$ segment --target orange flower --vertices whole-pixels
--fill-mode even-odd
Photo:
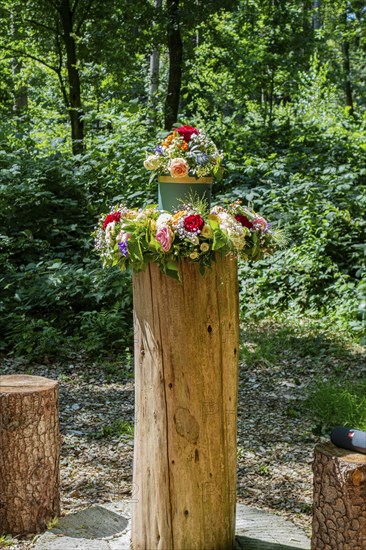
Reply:
[[[186,160],[182,158],[175,158],[170,161],[169,169],[170,173],[173,178],[182,178],[187,176],[188,174],[189,168],[188,164]]]
[[[182,210],[180,211],[179,211],[173,215],[171,221],[172,225],[173,225],[177,224],[178,220],[187,213],[185,212],[187,211]]]
[[[178,148],[184,151],[188,150],[188,143],[184,141],[180,144],[178,144]]]
[[[163,140],[162,145],[164,147],[169,147],[171,144],[173,140],[176,136],[176,132],[174,131],[170,134]]]

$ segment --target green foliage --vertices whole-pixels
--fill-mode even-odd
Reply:
[[[111,423],[113,424],[107,425],[102,427],[100,431],[98,431],[95,437],[98,439],[105,438],[114,437],[114,438],[118,437],[125,436],[133,437],[134,431],[134,426],[130,423],[122,419],[117,419]]]
[[[60,519],[56,516],[54,517],[49,519],[46,524],[46,528],[49,530],[50,530],[58,526],[59,520]]]
[[[306,311],[312,315],[326,316],[359,334],[365,331],[365,323],[357,317],[360,303],[364,302],[366,285],[365,260],[366,225],[365,220],[366,192],[363,158],[366,145],[366,133],[363,125],[343,119],[341,112],[336,125],[332,113],[334,105],[329,105],[328,112],[320,120],[310,117],[312,104],[311,98],[302,120],[292,108],[287,107],[270,130],[256,126],[242,128],[236,138],[241,147],[236,153],[238,160],[233,159],[230,174],[221,189],[221,196],[236,196],[252,202],[255,208],[284,229],[291,245],[270,259],[253,265],[243,264],[240,268],[242,314],[248,317],[253,315],[261,317],[288,309],[300,315]]]
[[[263,364],[272,367],[279,363],[284,356],[291,357],[293,361],[301,363],[304,359],[310,360],[314,368],[318,368],[322,371],[332,366],[335,357],[345,360],[351,354],[349,341],[343,334],[338,332],[332,327],[325,328],[323,321],[309,318],[302,316],[300,323],[298,318],[287,313],[277,319],[269,318],[255,322],[249,319],[242,323],[240,358],[247,366],[253,369],[259,364]]]
[[[102,271],[93,251],[90,235],[101,213],[118,201],[132,207],[156,202],[156,190],[143,166],[145,151],[161,139],[161,130],[151,121],[161,120],[168,76],[165,8],[154,9],[152,2],[77,2],[73,19],[85,133],[85,150],[71,158],[70,124],[65,93],[69,91],[64,35],[56,2],[46,5],[38,0],[4,2],[0,9],[0,111],[2,115],[0,126],[0,349],[35,359],[67,356],[70,350],[82,346],[92,355],[118,354],[131,347],[132,305],[130,274],[112,270]],[[196,125],[205,129],[225,154],[228,171],[214,189],[214,200],[240,198],[286,232],[289,246],[267,261],[239,265],[241,315],[246,321],[270,317],[297,319],[305,314],[325,329],[335,327],[366,343],[365,209],[366,205],[366,173],[364,163],[366,144],[364,41],[365,37],[365,10],[361,3],[324,0],[318,13],[310,2],[211,1],[202,11],[202,2],[180,0],[180,10],[184,55],[179,123]],[[149,94],[148,58],[154,47],[160,50],[159,86],[153,102]],[[354,115],[345,94],[348,82],[351,86]]]
[[[0,228],[2,251],[0,259],[0,279],[3,290],[0,303],[1,318],[0,322],[1,344],[2,349],[12,349],[16,354],[26,356],[29,360],[64,356],[78,343],[92,353],[100,353],[112,350],[124,349],[130,344],[131,332],[131,287],[129,274],[122,276],[116,271],[101,271],[99,263],[93,252],[93,244],[90,235],[98,216],[102,196],[93,205],[88,187],[84,182],[84,176],[88,182],[88,164],[83,165],[85,172],[81,171],[73,159],[56,154],[41,157],[36,155],[37,150],[33,144],[24,146],[16,153],[12,152],[0,156],[1,175],[0,194]]]
[[[365,358],[365,351],[333,326],[325,328],[323,320],[310,319],[303,316],[299,319],[286,315],[279,319],[270,319],[254,322],[249,320],[242,323],[242,343],[240,351],[240,358],[251,373],[263,369],[276,375],[278,371],[285,372],[292,384],[303,386],[301,390],[304,400],[291,400],[285,412],[288,417],[296,419],[301,415],[309,419],[309,424],[316,434],[329,435],[330,430],[338,424],[366,430],[366,385],[363,377]]]
[[[343,426],[362,430],[366,430],[366,384],[361,382],[356,383],[344,382],[325,382],[319,381],[312,389],[309,396],[303,405],[303,409],[309,417],[314,425],[314,429],[317,434],[327,434],[334,426]]]
[[[11,547],[15,545],[15,543],[14,539],[10,536],[6,535],[0,535],[0,548],[4,548]]]

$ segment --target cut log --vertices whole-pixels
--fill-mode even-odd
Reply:
[[[186,262],[181,263],[182,284],[163,275],[156,265],[150,264],[146,271],[134,276],[133,285],[134,296],[136,409],[132,533],[133,550],[226,550],[234,548],[235,528],[237,400],[238,378],[238,300],[237,265],[233,259],[219,257],[216,264],[202,276],[196,263]]]
[[[23,375],[0,376],[0,532],[14,535],[36,533],[44,530],[47,520],[60,515],[59,474],[60,442],[58,408],[58,387],[57,382],[43,377]]]
[[[313,466],[314,480],[313,523],[312,550],[365,550],[366,546],[366,455],[361,454],[337,447],[330,443],[318,444],[315,449]]]

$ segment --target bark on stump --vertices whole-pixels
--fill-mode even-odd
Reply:
[[[22,375],[0,376],[0,533],[10,533],[14,535],[34,533],[44,530],[47,521],[60,514],[59,477],[60,441],[58,410],[58,388],[57,382],[43,377]]]
[[[145,272],[134,276],[133,285],[134,295],[136,408],[132,532],[132,545],[135,550],[225,550],[234,548],[235,530],[237,399],[238,377],[238,304],[237,265],[233,259],[219,257],[213,267],[202,276],[196,263],[186,262],[181,263],[182,284],[162,275],[156,265],[150,264]]]
[[[366,455],[339,448],[330,443],[316,445],[313,465],[314,481],[313,521],[312,550],[365,550],[366,546]]]

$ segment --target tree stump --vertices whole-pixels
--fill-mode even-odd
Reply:
[[[35,533],[44,530],[47,521],[60,514],[59,477],[60,441],[58,410],[58,387],[57,382],[43,377],[22,375],[0,376],[0,533],[9,533],[13,535]]]
[[[238,299],[237,266],[234,259],[218,257],[212,269],[201,275],[197,264],[185,261],[180,265],[182,284],[163,275],[155,264],[150,264],[144,272],[134,276],[133,285],[134,296],[136,409],[132,531],[132,545],[135,550],[184,550],[233,549],[235,536],[237,397],[238,381]]]
[[[366,455],[339,448],[330,443],[316,445],[313,465],[314,481],[313,522],[312,550],[365,550],[366,546]]]

